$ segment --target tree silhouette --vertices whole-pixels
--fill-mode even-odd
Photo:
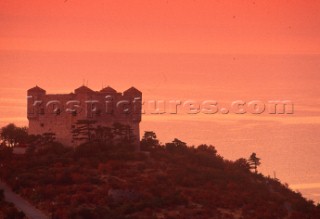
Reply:
[[[165,146],[166,150],[170,151],[171,152],[178,152],[178,151],[182,152],[186,151],[188,147],[186,143],[176,138],[170,143],[166,143]]]
[[[2,128],[1,127],[1,132],[0,137],[4,144],[10,147],[13,147],[17,145],[22,144],[26,142],[28,138],[27,129],[26,127],[18,127],[11,123],[6,126]]]
[[[149,151],[154,149],[159,146],[159,140],[158,140],[156,135],[155,132],[151,131],[145,131],[143,138],[142,136],[141,145],[141,149],[144,150]]]
[[[255,171],[256,174],[257,172],[257,167],[261,164],[260,160],[262,160],[256,156],[256,153],[252,153],[248,160],[249,166],[250,164],[250,169],[254,169]]]
[[[236,159],[238,160],[234,161],[234,165],[238,168],[240,168],[242,170],[249,171],[251,167],[250,168],[250,164],[249,164],[247,159],[243,158],[239,158],[241,159]]]
[[[114,135],[112,131],[112,128],[109,127],[99,126],[95,129],[96,140],[101,143],[104,144],[110,145],[113,144]]]
[[[199,151],[201,151],[211,153],[214,155],[218,154],[217,153],[217,151],[214,146],[210,145],[202,144],[198,146],[197,149]]]
[[[126,125],[119,123],[114,123],[112,127],[112,131],[115,138],[119,140],[119,142],[126,143],[133,143],[135,139],[135,137],[133,133],[133,129],[129,126],[131,125]]]
[[[78,141],[84,141],[89,142],[92,140],[95,128],[92,126],[97,122],[94,120],[78,120],[75,125],[75,126],[72,130],[73,140]]]
[[[130,125],[124,125],[124,140],[126,143],[130,143],[130,144],[134,142],[135,138],[134,133],[133,135],[133,130]]]

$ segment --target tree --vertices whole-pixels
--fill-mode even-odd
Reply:
[[[155,132],[151,131],[145,131],[143,138],[142,136],[141,144],[141,148],[142,150],[149,151],[154,149],[159,146],[159,140],[158,140],[156,135]]]
[[[183,149],[187,148],[187,144],[184,142],[176,138],[171,142],[174,143],[177,148]]]
[[[96,122],[95,120],[78,120],[75,125],[75,126],[72,131],[73,139],[73,140],[77,141],[84,141],[89,142],[91,141],[93,137],[93,133],[95,129],[93,126]]]
[[[257,172],[257,167],[261,164],[260,160],[262,160],[256,156],[256,153],[252,153],[248,160],[249,166],[250,164],[250,169],[254,169],[255,171],[256,174]]]
[[[129,126],[131,125],[126,125],[119,123],[114,123],[112,127],[112,132],[114,137],[119,141],[116,142],[121,143],[126,143],[131,144],[134,142],[135,138],[134,134],[133,133],[133,129]]]
[[[1,127],[1,132],[0,137],[6,146],[13,147],[20,144],[26,143],[26,142],[28,138],[27,128],[25,127],[18,127],[12,123],[6,126],[2,128]]]
[[[124,142],[131,144],[134,142],[135,138],[134,133],[133,135],[133,130],[130,125],[125,125],[124,128]]]
[[[203,144],[199,145],[196,149],[198,151],[206,152],[211,153],[214,155],[218,154],[217,153],[217,151],[214,146],[210,145]]]
[[[113,143],[114,135],[111,128],[110,127],[98,126],[95,130],[96,140],[100,143],[108,145],[112,145]]]
[[[182,152],[182,151],[185,152],[188,148],[187,144],[184,142],[176,138],[170,143],[166,143],[165,146],[166,150],[173,152],[179,151]]]
[[[236,167],[246,171],[249,171],[250,169],[250,165],[247,160],[248,159],[242,158],[239,159],[235,161],[234,162],[234,166],[236,166]]]
[[[10,147],[4,145],[0,145],[0,160],[3,160],[10,159],[13,153],[13,149],[14,148]]]

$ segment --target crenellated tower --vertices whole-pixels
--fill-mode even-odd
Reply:
[[[142,93],[137,89],[132,87],[122,93],[108,86],[99,91],[94,91],[84,85],[74,90],[74,92],[67,94],[47,94],[45,90],[37,86],[27,90],[28,100],[28,106],[29,134],[34,134],[55,133],[56,139],[65,145],[74,146],[75,142],[73,140],[72,131],[79,120],[94,121],[96,127],[110,127],[116,123],[130,126],[135,140],[136,149],[139,150],[140,138],[140,134],[139,125],[141,121]]]

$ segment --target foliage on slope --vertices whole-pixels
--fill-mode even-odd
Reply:
[[[294,219],[315,218],[320,218],[320,208],[316,206],[310,201],[305,200],[300,194],[292,191],[276,179],[272,179],[251,171],[249,161],[242,158],[236,161],[225,160],[217,152],[214,146],[202,145],[195,147],[188,147],[186,143],[176,139],[161,146],[152,131],[145,135],[141,143],[143,150],[148,152],[134,153],[129,142],[108,143],[90,142],[82,145],[74,150],[55,142],[39,145],[34,145],[25,156],[14,157],[3,145],[0,151],[1,162],[0,175],[15,191],[31,201],[34,205],[60,219],[69,218],[117,219],[128,218],[146,219],[159,218],[196,218],[200,219],[217,218],[271,219],[284,218]]]

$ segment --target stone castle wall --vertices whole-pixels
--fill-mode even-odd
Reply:
[[[111,126],[115,123],[120,123],[124,125],[128,125],[132,128],[136,141],[136,145],[139,145],[140,137],[139,124],[141,120],[141,103],[142,93],[133,87],[121,93],[120,93],[109,87],[105,88],[100,91],[94,91],[85,86],[81,86],[72,93],[68,94],[46,94],[46,91],[39,87],[35,87],[28,90],[28,108],[29,134],[41,134],[49,132],[54,133],[57,141],[69,146],[74,146],[75,143],[72,137],[72,130],[78,120],[94,120],[96,126]]]

